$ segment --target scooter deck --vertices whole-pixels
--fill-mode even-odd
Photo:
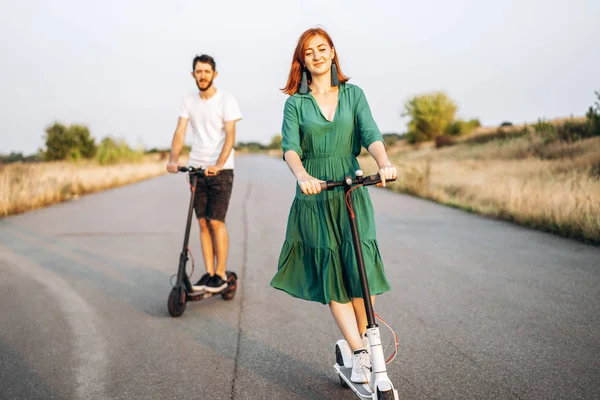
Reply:
[[[199,290],[195,288],[194,287],[194,291],[187,293],[188,297],[196,299],[199,298],[205,299],[206,298],[212,297],[212,296],[220,294],[221,293],[216,293],[208,292],[204,290]]]
[[[218,292],[214,292],[208,291],[201,287],[196,286],[192,286],[193,291],[188,293],[188,298],[193,301],[197,300],[206,299],[215,296],[220,295],[224,292],[230,290],[236,284],[231,284],[226,287]]]
[[[341,379],[344,379],[348,385],[355,393],[359,398],[364,399],[373,399],[373,393],[370,389],[368,384],[362,384],[354,383],[350,380],[352,372],[352,368],[340,366],[336,363],[334,366],[335,371],[340,375]]]

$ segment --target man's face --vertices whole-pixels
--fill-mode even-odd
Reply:
[[[198,87],[201,91],[205,91],[209,89],[212,85],[214,79],[217,75],[217,72],[213,70],[211,65],[207,63],[197,62],[194,70],[192,73]]]

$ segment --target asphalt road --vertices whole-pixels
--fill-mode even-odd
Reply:
[[[326,306],[293,298],[268,286],[276,268],[295,182],[282,160],[261,156],[241,156],[236,159],[235,186],[228,218],[231,245],[228,268],[241,278],[236,297],[228,302],[217,297],[189,304],[182,318],[170,318],[166,305],[181,250],[189,191],[183,174],[165,176],[0,220],[0,399],[353,399],[352,392],[342,388],[333,370],[335,342],[340,336]],[[600,399],[600,249],[377,188],[371,189],[379,241],[392,291],[379,297],[375,309],[395,330],[400,340],[399,356],[387,367],[402,399]],[[194,281],[203,271],[197,224],[193,225],[190,245],[195,259]],[[392,334],[382,325],[385,354],[392,352]]]

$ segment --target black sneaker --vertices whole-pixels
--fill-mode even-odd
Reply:
[[[221,276],[215,274],[209,281],[206,285],[206,286],[205,290],[212,293],[217,293],[223,290],[227,287],[227,281],[223,280]]]
[[[205,273],[198,281],[197,283],[193,285],[193,288],[196,290],[205,290],[207,285],[211,279],[212,277],[209,273]]]

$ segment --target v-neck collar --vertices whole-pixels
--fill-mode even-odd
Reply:
[[[299,94],[299,96],[304,97],[310,98],[314,103],[319,112],[319,113],[323,118],[323,119],[329,123],[333,123],[334,122],[339,111],[340,105],[340,100],[342,92],[345,90],[346,86],[344,83],[341,83],[338,88],[338,92],[336,109],[334,113],[333,118],[332,120],[329,120],[324,114],[321,108],[318,103],[314,97],[310,92],[306,94]]]

